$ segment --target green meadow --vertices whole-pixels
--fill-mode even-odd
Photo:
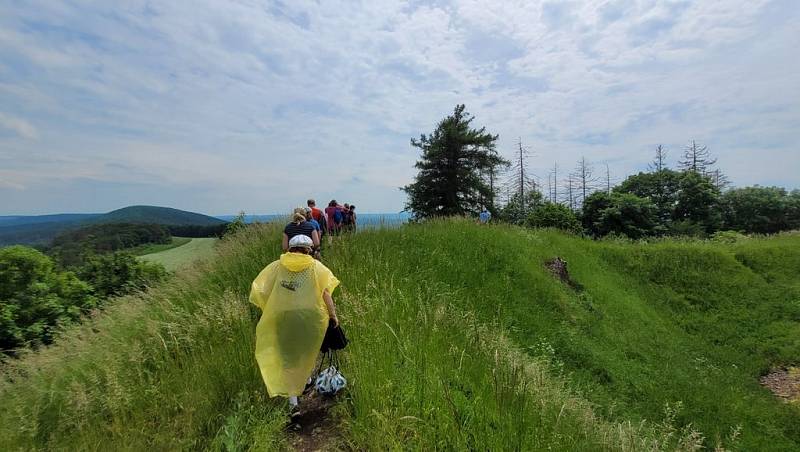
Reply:
[[[330,414],[339,422],[339,430],[327,440],[328,448],[364,450],[696,450],[700,447],[739,450],[797,450],[800,446],[800,407],[782,402],[758,384],[759,377],[772,368],[800,362],[800,235],[789,234],[724,243],[701,241],[665,241],[650,243],[594,241],[557,232],[447,220],[393,229],[368,230],[339,239],[326,249],[324,261],[343,282],[334,295],[350,343],[343,357],[343,370],[350,385]],[[66,332],[51,346],[5,364],[0,390],[0,450],[137,450],[148,449],[279,450],[288,448],[285,401],[268,399],[253,359],[254,329],[258,311],[246,302],[250,284],[257,273],[280,254],[279,227],[272,225],[252,226],[210,248],[212,257],[189,265],[164,284],[139,295],[116,299],[102,312]],[[543,264],[556,256],[566,259],[573,284],[563,284]],[[159,254],[177,252],[190,243]]]
[[[137,256],[141,256],[158,253],[184,245],[190,242],[193,238],[181,237],[172,237],[169,243],[164,244],[152,243],[137,246],[128,250],[128,252]]]
[[[150,245],[147,253],[143,252],[135,253],[140,255],[140,259],[161,264],[169,271],[173,271],[185,266],[195,261],[211,257],[214,252],[214,247],[218,239],[214,238],[188,238],[174,237],[171,244],[161,245]]]

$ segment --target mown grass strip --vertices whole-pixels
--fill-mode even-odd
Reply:
[[[218,240],[215,238],[193,238],[188,242],[176,247],[172,247],[168,249],[150,254],[142,255],[138,258],[145,260],[162,264],[168,271],[174,271],[193,262],[194,261],[210,257],[214,252],[214,247]]]
[[[137,256],[140,256],[157,253],[181,246],[191,241],[191,238],[179,237],[172,237],[170,243],[164,244],[151,244],[141,245],[126,251]]]

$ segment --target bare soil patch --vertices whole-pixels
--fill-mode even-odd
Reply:
[[[760,379],[761,384],[769,389],[779,398],[787,402],[791,402],[800,403],[800,368],[796,367],[792,367],[785,369],[775,369],[771,372]]]
[[[555,257],[555,258],[548,260],[544,263],[545,267],[550,271],[553,276],[574,290],[579,291],[583,290],[583,286],[571,279],[567,267],[567,261],[566,261],[560,257]]]

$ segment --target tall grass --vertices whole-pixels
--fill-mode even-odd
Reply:
[[[767,289],[768,281],[736,258],[750,249],[694,244],[625,245],[600,244],[555,233],[447,221],[387,230],[371,230],[336,240],[324,258],[343,284],[335,296],[351,344],[342,358],[350,386],[332,413],[343,425],[329,446],[342,449],[613,450],[688,450],[721,444],[752,450],[785,449],[798,446],[797,412],[778,403],[752,380],[760,369],[779,359],[788,360],[799,350],[791,339],[798,320],[791,308],[779,309],[797,293]],[[122,298],[84,324],[65,333],[55,345],[7,365],[0,388],[0,450],[131,450],[154,449],[269,450],[286,448],[284,401],[267,398],[253,358],[254,326],[258,312],[245,301],[253,277],[279,254],[279,228],[261,225],[250,228],[222,242],[217,258],[182,272],[165,285],[136,296]],[[541,262],[555,255],[565,257],[583,292],[564,286],[549,275]],[[705,265],[720,266],[704,290],[701,268]],[[757,293],[767,294],[760,307],[750,299]],[[718,318],[721,332],[706,331]],[[672,274],[687,268],[684,280]],[[742,317],[740,310],[755,312],[751,318]],[[767,275],[775,265],[763,264]],[[784,329],[768,336],[776,325]]]
[[[570,387],[596,404],[595,411],[606,418],[621,421],[660,423],[671,416],[674,426],[686,432],[697,429],[705,433],[704,447],[713,447],[735,433],[744,450],[786,450],[800,445],[800,418],[797,409],[782,404],[758,384],[758,376],[771,366],[800,360],[800,296],[792,287],[769,282],[740,263],[730,247],[705,243],[614,244],[593,242],[548,231],[533,232],[511,227],[482,227],[464,222],[447,222],[357,237],[341,248],[344,261],[363,259],[377,252],[381,257],[366,270],[377,275],[388,275],[406,296],[417,287],[435,286],[438,293],[448,294],[449,303],[473,314],[479,323],[497,325],[496,331],[505,331],[514,343],[535,358],[550,349],[558,370],[564,371]],[[556,255],[565,258],[580,291],[560,283],[550,276],[541,264]],[[800,253],[800,241],[795,237],[793,253]],[[364,281],[364,276],[344,279]]]
[[[278,245],[266,240],[248,240],[276,232],[267,229],[235,238],[223,244],[220,256],[208,263],[183,272],[163,286],[140,295],[121,298],[79,327],[69,330],[51,347],[7,364],[0,390],[0,450],[37,449],[60,450],[122,450],[215,448],[233,442],[277,446],[281,444],[284,415],[281,404],[267,400],[253,358],[253,315],[247,303],[244,281],[256,273],[278,253]],[[245,274],[234,279],[225,275],[228,270]]]
[[[464,290],[454,289],[433,279],[405,276],[397,269],[391,253],[396,249],[381,250],[382,233],[345,244],[332,265],[345,269],[340,276],[345,280],[363,282],[349,285],[339,303],[353,339],[344,368],[351,381],[347,410],[341,410],[348,429],[346,444],[351,449],[401,450],[692,450],[702,443],[702,435],[690,428],[675,428],[673,416],[665,416],[658,425],[626,422],[612,423],[599,418],[589,403],[571,390],[564,379],[553,374],[557,367],[551,355],[543,354],[532,357],[513,344],[500,324],[483,324],[458,301],[470,299]],[[355,267],[345,264],[354,258],[363,262]]]

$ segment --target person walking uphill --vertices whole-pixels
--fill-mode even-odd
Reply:
[[[256,329],[256,339],[255,356],[264,382],[270,397],[283,396],[289,398],[290,406],[294,409],[314,368],[329,322],[339,326],[332,294],[340,282],[327,267],[311,257],[312,241],[307,235],[297,235],[290,240],[288,252],[281,255],[280,259],[266,266],[252,283],[249,300],[263,311]]]

